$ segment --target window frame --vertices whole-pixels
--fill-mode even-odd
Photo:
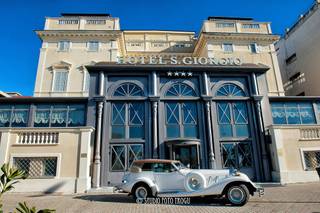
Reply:
[[[91,40],[93,41],[88,41],[87,44],[87,52],[99,52],[100,50],[100,42],[95,40]],[[90,45],[94,43],[97,44],[97,49],[92,49],[91,50]]]
[[[249,49],[251,54],[256,54],[260,53],[258,45],[255,41],[254,43],[250,43],[249,45]],[[254,52],[252,48],[252,47],[254,46]]]
[[[59,52],[69,52],[71,49],[72,42],[69,40],[60,40],[62,41],[58,41],[57,50]],[[61,44],[64,43],[68,43],[68,48],[66,49],[64,45],[64,49],[61,49]]]
[[[69,79],[69,69],[65,68],[57,68],[53,70],[52,81],[52,83],[51,92],[58,93],[64,93],[68,91]],[[56,80],[57,73],[66,73],[66,80],[65,87],[63,91],[57,91],[55,90],[56,84],[57,78]]]
[[[316,170],[311,170],[308,168],[307,168],[304,155],[305,152],[320,152],[320,147],[307,147],[305,148],[301,148],[299,149],[300,153],[301,160],[304,171],[314,172]]]
[[[8,108],[6,109],[0,109],[1,110],[5,110],[9,112],[9,122],[8,126],[6,126],[0,127],[1,128],[10,127],[15,128],[19,128],[28,127],[30,122],[30,112],[31,108],[29,104],[18,104],[14,105],[8,104],[3,104],[8,106]],[[26,111],[27,113],[26,117],[26,121],[25,125],[21,126],[12,126],[13,120],[13,114],[18,111]],[[27,106],[24,108],[16,108],[16,106]]]
[[[234,44],[230,42],[231,43],[226,43],[228,42],[222,44],[222,49],[224,53],[231,53],[235,52],[235,48]],[[228,44],[230,46],[232,50],[230,51],[226,50],[226,48],[225,48]]]

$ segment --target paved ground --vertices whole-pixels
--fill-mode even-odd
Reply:
[[[257,197],[252,197],[247,205],[243,207],[236,207],[226,206],[222,204],[213,204],[203,199],[193,202],[189,205],[164,205],[138,204],[134,203],[132,199],[125,194],[92,194],[70,195],[47,195],[25,194],[8,194],[4,196],[4,213],[11,212],[19,201],[25,201],[40,208],[50,208],[55,209],[59,212],[113,212],[137,213],[150,212],[159,212],[186,213],[190,212],[194,213],[207,212],[241,212],[245,213],[252,212],[284,212],[311,213],[315,212],[320,213],[320,182],[318,183],[289,185],[287,186],[269,187],[265,188],[266,195],[261,198]]]

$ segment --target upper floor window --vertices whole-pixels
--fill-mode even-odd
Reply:
[[[295,52],[294,54],[293,54],[285,60],[286,64],[288,65],[292,63],[297,60],[297,56]]]
[[[79,20],[74,19],[76,20],[72,20],[68,19],[70,20],[64,19],[62,19],[57,22],[62,25],[67,25],[65,24],[72,25],[80,23],[79,22]]]
[[[116,90],[115,89],[114,96],[127,96],[125,97],[132,96],[144,96],[144,92],[143,91],[139,86],[133,83],[123,83],[125,84],[121,84]]]
[[[89,41],[87,44],[88,51],[95,52],[99,51],[99,42],[97,41]]]
[[[254,54],[258,53],[258,47],[256,43],[252,43],[249,45],[251,53],[255,53]]]
[[[244,91],[238,86],[234,84],[228,83],[226,84],[225,84],[218,89],[216,93],[216,96],[220,96],[235,97],[242,97],[246,96]]]
[[[0,127],[26,127],[28,124],[29,106],[25,105],[14,105],[16,106],[8,105],[1,105],[0,108]]]
[[[76,104],[66,105],[64,104],[54,105],[41,104],[36,106],[34,121],[34,127],[67,127],[84,126],[85,124],[85,107],[84,105]]]
[[[179,44],[175,44],[174,47],[179,48],[188,48],[192,46],[192,44],[188,43],[177,43]]]
[[[224,43],[223,46],[223,51],[227,53],[232,53],[234,50],[233,44],[231,43]]]
[[[154,42],[153,44],[152,42],[152,47],[165,47],[168,45],[166,43],[162,42]]]
[[[141,42],[130,42],[129,41],[128,46],[133,47],[142,47],[143,45],[143,43]]]
[[[242,24],[242,28],[249,29],[260,29],[260,24]]]
[[[184,83],[179,82],[171,86],[167,91],[165,95],[166,96],[181,97],[196,96],[196,94],[193,88],[190,86]]]
[[[105,25],[106,24],[106,20],[86,20],[86,24],[95,25]]]
[[[59,70],[55,70],[54,72],[53,85],[53,92],[65,92],[67,88],[68,75],[68,71],[63,69]]]
[[[314,124],[317,122],[316,121],[313,108],[312,103],[302,102],[279,102],[275,103],[271,103],[273,122],[275,124]]]
[[[70,41],[59,41],[58,46],[58,51],[69,51],[70,47]]]
[[[235,27],[235,23],[231,23],[224,22],[220,23],[216,23],[216,27],[219,28],[234,28]]]

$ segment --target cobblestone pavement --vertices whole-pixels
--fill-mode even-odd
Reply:
[[[137,213],[148,212],[168,212],[177,213],[181,212],[186,213],[190,212],[194,213],[207,212],[241,212],[245,213],[252,212],[286,212],[309,213],[316,212],[320,213],[320,181],[319,183],[299,184],[265,188],[265,196],[261,197],[251,197],[249,203],[243,207],[233,207],[217,203],[213,204],[208,201],[203,199],[193,202],[189,205],[164,205],[138,204],[134,203],[132,199],[125,194],[115,193],[117,194],[92,194],[64,195],[49,195],[21,194],[15,193],[5,195],[3,198],[5,213],[12,211],[19,201],[24,201],[39,208],[48,208],[55,209],[59,212],[113,212]]]

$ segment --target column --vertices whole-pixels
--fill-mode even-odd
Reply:
[[[99,76],[99,97],[97,98],[96,123],[96,127],[95,148],[94,160],[93,171],[93,186],[94,188],[98,188],[100,187],[101,177],[101,137],[102,131],[101,133],[102,123],[102,116],[103,112],[104,98],[102,97],[104,93],[104,73],[100,71]]]
[[[91,182],[90,173],[90,163],[91,159],[90,155],[91,151],[90,147],[91,135],[92,131],[93,133],[93,128],[89,127],[89,128],[80,129],[80,151],[79,168],[79,172],[77,180],[77,184],[76,193],[83,193],[90,189]]]
[[[209,147],[209,167],[210,169],[214,169],[216,168],[215,155],[214,157],[213,139],[212,129],[211,116],[211,98],[209,95],[208,77],[206,73],[204,71],[203,75],[203,79],[205,92],[205,96],[203,97],[205,101],[206,111],[206,117],[207,131],[207,136]]]
[[[10,144],[10,140],[11,136],[10,130],[0,131],[1,136],[0,145],[0,166],[4,164],[4,163],[8,163],[7,159],[8,155],[9,148]]]
[[[152,84],[153,96],[149,98],[152,104],[152,134],[153,152],[152,157],[155,159],[159,158],[159,154],[158,137],[158,103],[159,99],[158,95],[157,76],[156,72],[153,72],[152,75]]]
[[[261,107],[261,103],[263,96],[259,95],[258,85],[255,73],[252,73],[252,78],[254,86],[254,95],[255,93],[254,100],[254,104],[256,109],[257,119],[256,123],[257,123],[259,128],[258,131],[259,135],[258,136],[260,140],[261,153],[262,157],[262,167],[264,175],[263,179],[266,181],[271,181],[270,170],[269,162],[266,150],[266,141],[264,132],[265,132],[263,121],[263,117]]]

